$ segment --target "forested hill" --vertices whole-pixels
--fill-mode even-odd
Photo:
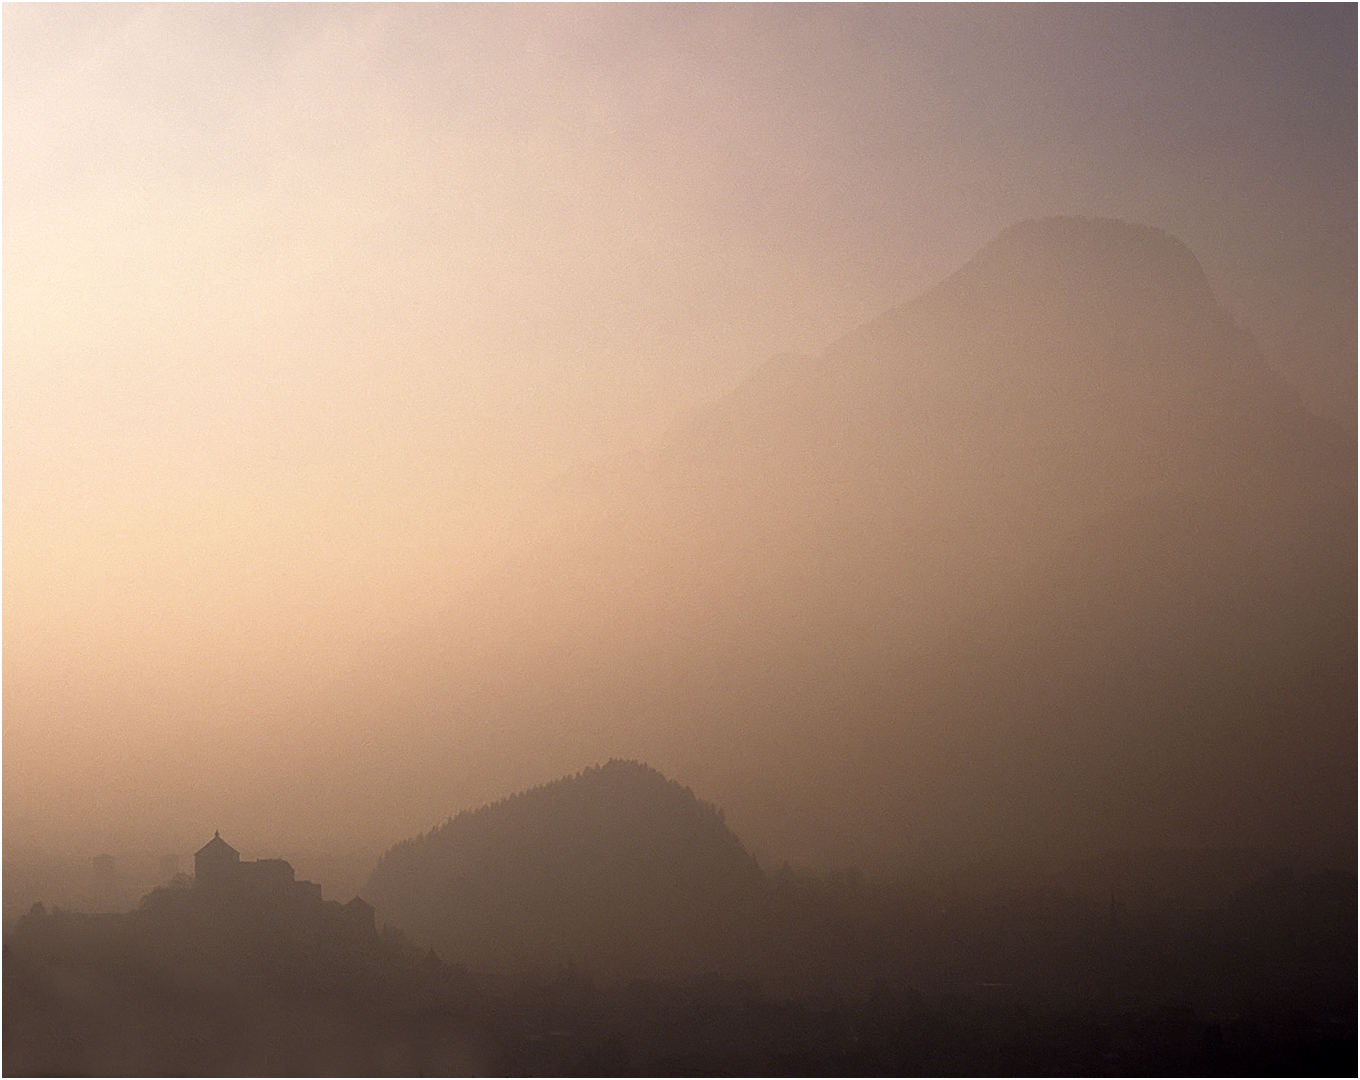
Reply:
[[[721,810],[696,798],[691,790],[638,762],[615,760],[459,815],[427,833],[396,845],[383,856],[365,891],[384,920],[435,946],[448,959],[481,966],[550,969],[570,959],[610,975],[707,968],[735,947],[738,925],[764,887],[760,868],[725,824]]]

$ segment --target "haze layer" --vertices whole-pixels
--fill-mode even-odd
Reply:
[[[1355,9],[594,9],[16,6],[5,10],[5,837],[83,853],[136,841],[188,853],[215,827],[276,854],[319,843],[380,849],[453,812],[614,757],[645,760],[718,802],[759,856],[898,863],[1117,842],[1331,841],[1351,828],[1353,687],[1353,517],[1350,443],[1299,405],[1354,426]],[[1070,219],[1006,228],[1056,211],[1151,223],[1171,233]]]

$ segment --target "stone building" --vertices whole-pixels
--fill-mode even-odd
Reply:
[[[195,889],[206,893],[260,898],[288,898],[321,902],[321,887],[309,881],[297,881],[292,866],[283,859],[264,859],[242,862],[239,852],[220,837],[220,832],[215,832],[214,838],[195,854]]]

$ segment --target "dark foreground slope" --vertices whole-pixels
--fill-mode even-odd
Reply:
[[[1070,899],[1037,896],[1000,898],[987,905],[956,904],[915,947],[942,949],[971,966],[990,966],[987,979],[946,993],[906,977],[881,960],[882,977],[846,993],[827,989],[789,997],[745,981],[715,975],[608,985],[569,970],[507,988],[402,948],[393,934],[379,948],[235,951],[232,936],[166,941],[130,915],[34,914],[6,936],[4,973],[4,1070],[7,1075],[1005,1075],[1353,1075],[1356,1067],[1354,989],[1334,957],[1293,930],[1317,928],[1318,903],[1304,905],[1312,920],[1270,921],[1275,932],[1264,938],[1250,926],[1256,911],[1277,911],[1315,886],[1267,881],[1266,891],[1191,932],[1134,921],[1116,935],[1097,936],[1107,983],[1061,1001],[1005,976],[1016,957],[1064,960],[1072,941],[1090,936]],[[1219,942],[1218,983],[1232,991],[1226,1007],[1200,984],[1209,937]],[[1238,983],[1231,956],[1248,945],[1247,981]],[[822,908],[822,935],[836,934]]]
[[[457,960],[482,969],[554,971],[569,959],[607,977],[704,972],[742,950],[747,915],[761,895],[763,880],[755,862],[725,825],[720,812],[677,783],[641,764],[616,760],[450,819],[446,824],[386,852],[365,890],[382,918]]]
[[[378,931],[367,903],[325,903],[309,890],[245,889],[215,879],[154,891],[134,913],[89,916],[37,907],[7,930],[4,946],[4,1072],[16,1075],[1251,1075],[1350,1075],[1355,1066],[1355,875],[1272,863],[1266,853],[1126,853],[1068,869],[1064,883],[1022,888],[960,878],[939,887],[898,887],[849,872],[760,874],[714,810],[645,766],[615,761],[454,820],[430,836],[396,846],[373,877],[445,936],[442,957],[389,924]]]

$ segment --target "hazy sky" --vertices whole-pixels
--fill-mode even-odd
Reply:
[[[1120,217],[1170,230],[1199,255],[1217,293],[1316,410],[1355,421],[1356,11],[1352,5],[1203,6],[179,6],[6,4],[3,17],[4,613],[7,779],[24,755],[113,740],[121,711],[179,687],[275,666],[304,685],[326,677],[358,640],[399,629],[530,535],[536,494],[559,473],[595,458],[644,452],[685,409],[723,392],[774,352],[819,348],[951,272],[1001,229],[1025,217],[1058,213]]]

